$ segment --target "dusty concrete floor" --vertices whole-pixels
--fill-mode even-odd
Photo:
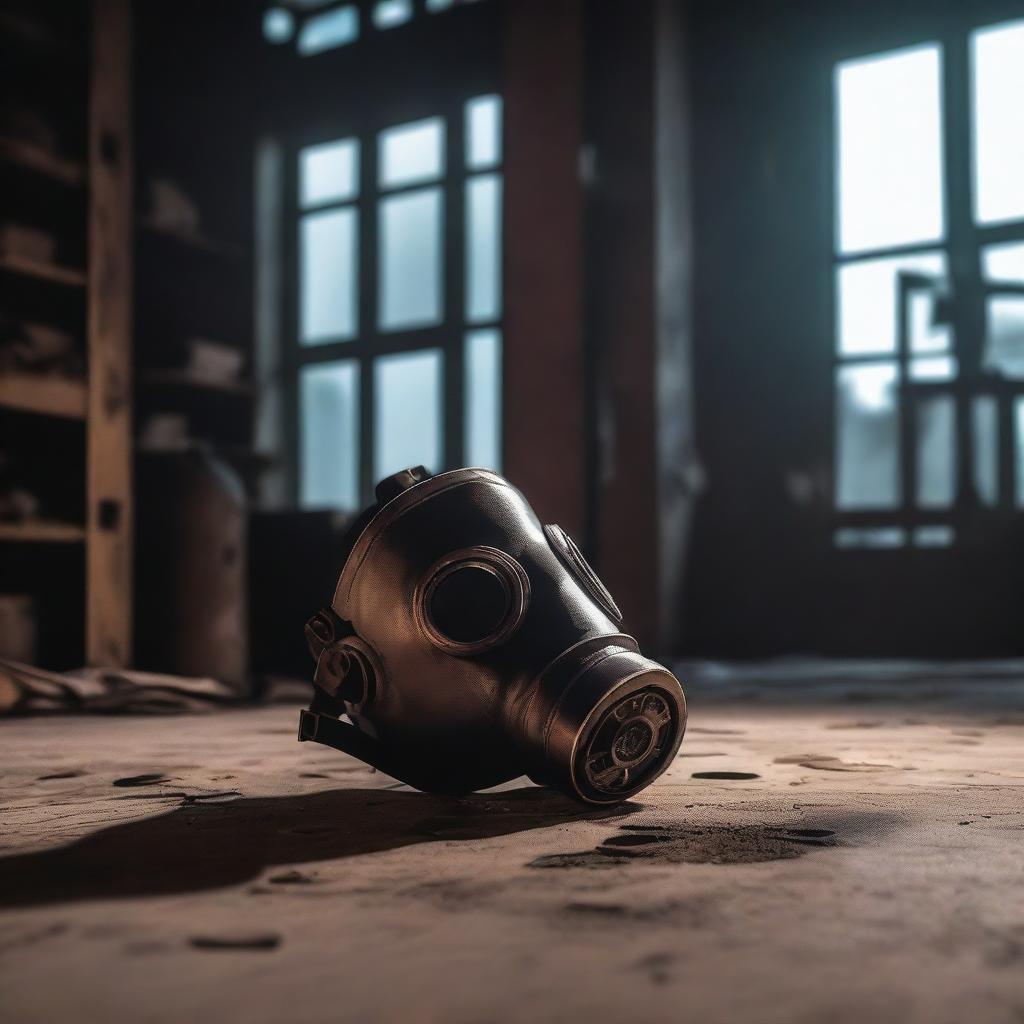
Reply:
[[[175,718],[61,718],[0,722],[0,1019],[7,1021],[442,1021],[446,1022],[567,1021],[930,1022],[1024,1021],[1024,690],[1016,680],[907,686],[882,682],[782,688],[769,699],[749,680],[692,695],[690,732],[671,772],[632,805],[598,815],[525,784],[460,801],[415,794],[324,747],[294,743],[294,710],[282,708]]]

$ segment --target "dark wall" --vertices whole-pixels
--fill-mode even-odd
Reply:
[[[1022,5],[1003,2],[772,2],[701,0],[689,6],[694,124],[697,435],[707,486],[698,506],[691,567],[687,575],[686,649],[694,653],[746,656],[800,652],[920,655],[1020,653],[1024,643],[1016,624],[1024,610],[1024,596],[1012,570],[1020,551],[1018,529],[943,551],[837,552],[832,545],[832,123],[832,68],[837,60],[951,35],[962,40],[964,22],[1021,15]]]

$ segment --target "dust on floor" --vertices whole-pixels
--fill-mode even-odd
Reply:
[[[680,756],[660,781],[629,804],[596,813],[524,782],[459,800],[417,794],[327,748],[295,742],[295,710],[276,708],[177,718],[55,718],[0,722],[0,1016],[12,1021],[353,1021],[536,1022],[569,1020],[807,1022],[1024,1022],[1024,714],[1018,685],[1008,682],[988,700],[958,699],[958,689],[920,699],[895,687],[768,703],[749,687],[691,700],[691,724]]]

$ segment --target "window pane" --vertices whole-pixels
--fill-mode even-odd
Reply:
[[[854,548],[887,549],[902,547],[907,539],[904,529],[897,527],[853,527],[836,529],[834,536],[834,544],[840,548]]]
[[[359,368],[354,359],[302,367],[300,380],[301,468],[301,502],[304,507],[327,507],[354,509],[359,505]]]
[[[387,330],[435,324],[442,319],[442,194],[440,188],[431,188],[384,199],[379,204],[379,326]]]
[[[842,366],[837,371],[837,448],[836,503],[840,509],[882,509],[896,507],[900,501],[897,368],[893,362]]]
[[[1024,218],[1024,50],[1024,21],[979,30],[972,36],[972,59],[974,115],[974,148],[975,216],[980,223],[989,223]]]
[[[936,381],[947,381],[955,378],[958,371],[958,358],[948,355],[912,358],[909,362],[909,371],[908,375],[910,380],[927,382]]]
[[[437,349],[378,358],[374,366],[374,479],[378,480],[410,466],[423,465],[433,472],[442,469],[443,408],[442,403],[442,355]]]
[[[300,55],[307,56],[357,41],[359,34],[359,23],[358,10],[355,5],[346,5],[309,18],[301,27],[297,42],[297,48]]]
[[[269,7],[264,13],[262,27],[265,40],[272,44],[281,44],[289,41],[293,36],[295,27],[294,16],[291,11],[280,7]]]
[[[502,102],[500,97],[495,94],[473,98],[467,102],[465,110],[465,129],[466,163],[470,169],[484,169],[497,165],[501,160]]]
[[[444,122],[439,116],[398,126],[379,133],[379,183],[382,188],[394,187],[439,178],[444,174]]]
[[[955,493],[955,406],[952,396],[942,395],[918,400],[916,411],[917,431],[916,458],[916,496],[918,506],[922,508],[946,508],[952,504]]]
[[[373,23],[379,29],[386,29],[400,25],[410,20],[413,14],[412,0],[379,0],[373,10]]]
[[[972,404],[972,429],[974,486],[979,500],[985,506],[994,506],[998,503],[999,491],[998,446],[999,435],[997,402],[993,396],[976,396]]]
[[[915,546],[932,548],[939,547],[950,547],[955,539],[955,532],[952,526],[941,524],[935,524],[916,528],[913,532],[913,542]]]
[[[898,333],[898,284],[901,271],[934,278],[935,291],[916,289],[911,293],[909,306],[910,350],[916,353],[947,351],[951,346],[951,330],[947,324],[932,325],[935,297],[946,289],[946,258],[940,252],[852,262],[837,269],[837,348],[840,355],[891,354],[896,352]]]
[[[358,225],[356,208],[350,207],[302,216],[300,224],[300,335],[302,344],[308,345],[353,338],[357,332],[357,247]]]
[[[300,151],[300,203],[304,208],[328,202],[352,199],[358,195],[358,141],[354,139],[344,139],[306,147]]]
[[[495,320],[501,316],[501,224],[502,182],[500,175],[492,174],[469,178],[466,187],[466,317],[471,322]]]
[[[502,405],[501,333],[494,329],[470,331],[465,338],[465,457],[467,465],[501,470]]]
[[[982,365],[986,369],[999,373],[1009,379],[1024,379],[1024,294],[997,294],[988,295],[986,302],[986,337]],[[984,277],[989,285],[1009,284],[1024,288],[1024,243],[1015,242],[984,247],[982,251],[982,264]]]
[[[939,239],[944,234],[942,191],[943,186],[940,93],[940,49],[935,44],[840,64],[836,69],[838,242],[840,251],[846,253]]]

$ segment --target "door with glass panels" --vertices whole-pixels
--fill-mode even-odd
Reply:
[[[299,500],[303,506],[352,510],[371,498],[374,482],[404,467],[421,464],[434,472],[465,464],[501,469],[502,125],[500,96],[490,94],[465,97],[458,115],[379,124],[373,131],[322,138],[295,146],[290,154],[289,217],[294,235],[293,357]]]
[[[961,548],[968,553],[999,543],[1024,503],[1024,20],[971,24],[964,4],[952,16],[924,29],[919,44],[857,56],[838,63],[834,71],[834,268],[835,386],[834,543],[839,552],[866,549],[898,552]]]

